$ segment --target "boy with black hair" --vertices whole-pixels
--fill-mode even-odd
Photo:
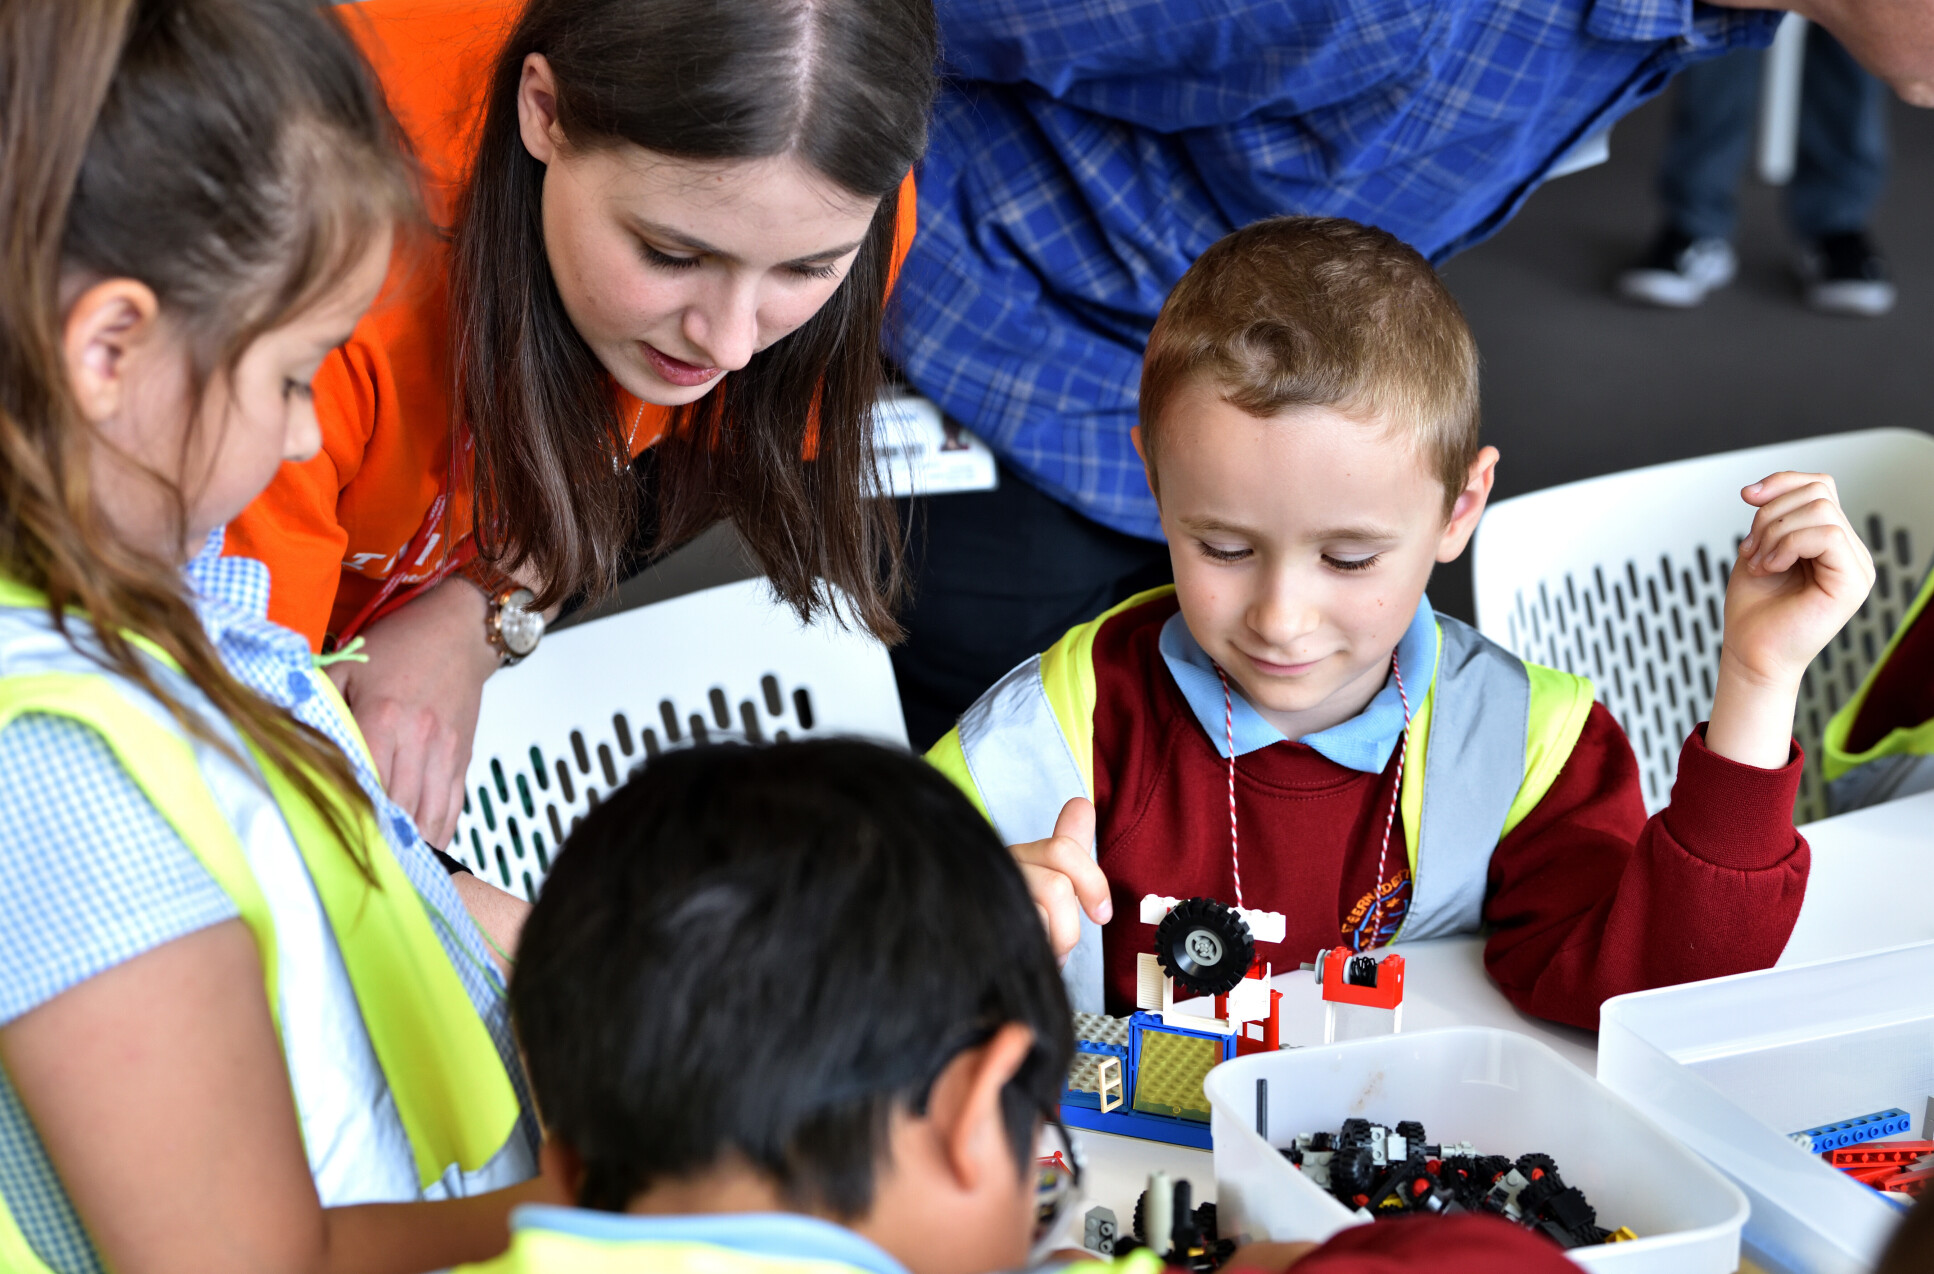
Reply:
[[[1053,1118],[1072,1050],[1071,1011],[1020,871],[966,798],[916,758],[858,741],[819,741],[760,748],[721,747],[661,756],[590,815],[569,840],[526,927],[511,988],[512,1011],[547,1134],[542,1172],[577,1208],[527,1207],[514,1216],[511,1249],[473,1274],[781,1273],[974,1274],[1022,1266],[1041,1220],[1033,1153],[1044,1120]],[[1474,1274],[1506,1264],[1536,1274],[1572,1269],[1554,1244],[1486,1217],[1359,1227],[1322,1247],[1273,1243],[1236,1254],[1236,1267],[1273,1272],[1299,1258],[1308,1274],[1359,1274],[1428,1263],[1434,1274]],[[1146,1251],[1117,1265],[1151,1274],[1160,1266]]]

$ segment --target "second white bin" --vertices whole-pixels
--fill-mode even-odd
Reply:
[[[1224,1232],[1259,1239],[1319,1241],[1359,1220],[1278,1151],[1299,1133],[1336,1130],[1347,1117],[1362,1117],[1388,1125],[1418,1119],[1433,1144],[1468,1140],[1482,1153],[1510,1156],[1540,1151],[1553,1157],[1565,1182],[1583,1190],[1605,1228],[1629,1226],[1641,1236],[1636,1241],[1574,1250],[1571,1258],[1590,1270],[1656,1274],[1731,1274],[1738,1266],[1740,1235],[1749,1207],[1740,1190],[1621,1098],[1538,1041],[1509,1031],[1472,1027],[1377,1038],[1238,1058],[1210,1071],[1204,1086],[1211,1103],[1219,1213]],[[1268,1142],[1256,1133],[1256,1080],[1267,1079]]]
[[[1617,997],[1602,1006],[1598,1075],[1742,1184],[1754,1206],[1744,1238],[1749,1255],[1769,1271],[1850,1274],[1870,1269],[1900,1219],[1898,1203],[1835,1170],[1787,1140],[1796,1131],[1898,1106],[1914,1118],[1917,1138],[1934,1084],[1934,942],[1831,961],[1766,970]]]

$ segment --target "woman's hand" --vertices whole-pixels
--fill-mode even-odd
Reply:
[[[485,635],[486,601],[480,589],[463,577],[452,577],[369,626],[363,634],[368,663],[346,661],[330,665],[329,671],[357,719],[388,795],[414,819],[425,841],[440,848],[448,843],[462,807],[464,781],[474,739],[483,685],[501,661]]]
[[[1103,926],[1112,918],[1112,902],[1107,879],[1095,860],[1092,849],[1095,834],[1096,816],[1093,803],[1079,796],[1065,803],[1050,838],[1011,847],[1046,929],[1057,961],[1065,962],[1078,942],[1082,912]]]
[[[253,938],[241,921],[231,919],[161,945],[89,979],[0,1028],[0,1058],[106,1267],[127,1274],[409,1274],[492,1258],[507,1245],[507,1212],[517,1203],[544,1195],[541,1182],[456,1200],[322,1208],[309,1171],[281,1045],[265,1001],[262,969]]]
[[[1809,663],[1859,609],[1876,577],[1871,555],[1846,518],[1830,475],[1780,472],[1743,489],[1741,498],[1757,508],[1749,535],[1742,541],[1726,592],[1720,667],[1705,743],[1712,752],[1747,765],[1775,769],[1787,763],[1799,685]]]

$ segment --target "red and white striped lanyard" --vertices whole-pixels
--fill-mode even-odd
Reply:
[[[1392,650],[1391,669],[1399,694],[1404,716],[1404,728],[1397,745],[1398,762],[1393,796],[1386,817],[1373,896],[1376,922],[1360,929],[1375,934],[1380,927],[1382,913],[1386,905],[1382,892],[1390,838],[1400,799],[1411,712],[1402,678],[1397,653]],[[1233,701],[1228,677],[1218,662],[1211,660],[1222,686],[1225,703],[1225,747],[1228,760],[1228,798],[1232,868],[1238,910],[1245,908],[1240,877],[1238,824],[1235,791],[1236,764],[1233,743]]]

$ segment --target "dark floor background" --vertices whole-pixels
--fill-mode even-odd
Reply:
[[[1670,108],[1670,91],[1617,125],[1609,163],[1548,184],[1499,236],[1448,263],[1443,275],[1468,313],[1483,355],[1484,435],[1503,452],[1495,499],[1614,471],[1777,441],[1886,425],[1934,430],[1934,113],[1893,105],[1894,169],[1873,227],[1901,292],[1896,310],[1880,320],[1817,315],[1800,306],[1778,192],[1748,173],[1743,180],[1739,281],[1691,312],[1664,311],[1628,305],[1610,295],[1611,280],[1649,241],[1658,217],[1653,181]],[[1468,561],[1441,568],[1430,589],[1434,605],[1467,620],[1472,618]]]

